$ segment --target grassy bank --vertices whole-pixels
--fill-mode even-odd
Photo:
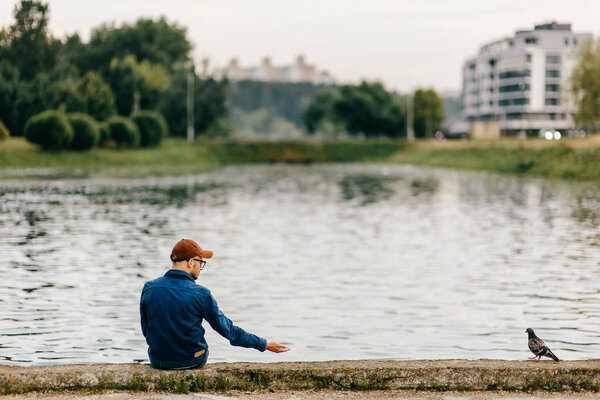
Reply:
[[[472,141],[418,142],[393,155],[388,161],[398,163],[492,171],[496,172],[569,179],[586,180],[600,180],[600,135],[595,135],[584,139],[570,139],[558,141],[508,139],[497,141]]]
[[[13,138],[0,143],[0,167],[4,172],[4,177],[10,176],[7,170],[42,168],[87,171],[130,169],[138,169],[149,175],[162,175],[200,172],[221,165],[248,163],[275,163],[279,162],[303,164],[329,162],[385,162],[459,168],[583,180],[600,180],[600,134],[586,138],[556,141],[507,139],[498,141],[419,141],[409,144],[400,140],[336,141],[325,142],[312,140],[275,142],[265,141],[244,142],[229,140],[199,140],[191,145],[180,139],[167,139],[159,148],[145,149],[94,149],[88,152],[43,152],[21,138]]]
[[[134,175],[161,175],[195,173],[222,165],[256,163],[294,163],[303,164],[327,162],[374,162],[386,160],[405,146],[401,141],[346,141],[340,142],[294,141],[271,142],[265,141],[243,142],[231,140],[199,140],[192,144],[180,139],[171,138],[164,141],[160,147],[145,149],[106,149],[96,148],[86,152],[63,151],[59,152],[45,152],[21,138],[12,138],[0,143],[0,169],[4,170],[4,177],[11,177],[10,170],[23,169],[59,169],[69,171],[84,171],[93,172],[107,169],[115,172],[121,169],[134,169]]]

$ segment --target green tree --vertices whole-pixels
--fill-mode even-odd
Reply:
[[[414,126],[415,137],[432,137],[434,132],[439,129],[441,123],[444,117],[442,100],[433,89],[417,89],[414,94],[414,98],[413,102],[414,106]]]
[[[216,80],[212,78],[204,79],[199,79],[196,75],[195,92],[194,90],[195,106],[194,114],[195,116],[195,129],[201,133],[213,128],[213,124],[219,124],[220,119],[226,115],[228,110],[227,106],[227,102],[229,91],[229,82],[226,80]]]
[[[68,60],[78,66],[83,73],[89,70],[97,70],[107,77],[113,59],[123,59],[132,54],[136,60],[146,60],[150,63],[162,66],[165,70],[170,71],[179,64],[187,61],[192,47],[187,38],[186,28],[168,22],[162,17],[157,20],[142,18],[137,20],[135,24],[124,24],[118,27],[113,24],[104,24],[92,30],[89,43],[84,46],[78,35],[68,37],[65,44],[65,53]]]
[[[32,80],[18,80],[18,70],[7,62],[0,62],[0,117],[4,120],[14,136],[22,136],[25,123],[29,118],[46,110],[64,108],[76,95],[77,71],[73,66],[65,63],[59,63],[50,71],[37,73]]]
[[[591,40],[583,44],[578,54],[577,63],[571,76],[571,89],[574,95],[576,107],[576,111],[574,115],[574,119],[577,124],[592,130],[600,128],[600,39],[596,39],[595,41]]]
[[[104,81],[99,73],[92,71],[88,71],[79,81],[77,85],[76,92],[77,102],[81,102],[83,106],[83,111],[98,121],[102,121],[107,119],[115,113],[115,105],[114,96],[108,84]],[[66,108],[70,111],[79,111],[75,109]]]
[[[166,81],[167,73],[163,67],[157,64],[153,64],[146,60],[138,62],[133,54],[121,59],[113,59],[111,63],[109,77],[110,86],[116,95],[116,106],[117,110],[120,115],[130,115],[135,113],[142,108],[147,109],[151,109],[155,108],[159,100],[162,89]]]
[[[351,134],[361,133],[368,137],[384,135],[385,136],[398,137],[404,135],[404,115],[399,97],[385,90],[384,86],[378,82],[370,83],[363,81],[359,86],[347,85],[342,86],[339,97],[334,103],[334,110],[335,118],[343,123],[347,131]]]
[[[16,103],[18,95],[18,89],[19,85],[18,80],[18,69],[4,59],[0,58],[0,118],[6,125],[8,129],[12,132],[13,136],[20,136],[20,132],[17,128],[17,122]]]
[[[194,86],[194,125],[196,134],[205,134],[215,123],[216,125],[228,113],[227,102],[230,83],[226,80],[216,80],[212,78],[202,79],[195,75]],[[164,116],[167,121],[171,135],[185,137],[187,130],[187,70],[180,68],[171,75],[166,88],[161,97],[158,107],[159,112]]]
[[[33,78],[37,72],[51,70],[54,65],[61,46],[61,42],[48,36],[49,5],[37,0],[22,0],[14,6],[13,15],[15,20],[14,24],[2,30],[0,37],[0,55],[7,60],[19,70],[21,79],[29,80]]]
[[[304,124],[308,133],[313,133],[324,123],[328,121],[333,122],[336,118],[334,110],[334,106],[338,96],[336,92],[331,90],[325,90],[318,93],[310,104],[306,109],[303,115]]]
[[[68,103],[77,95],[76,88],[79,77],[77,69],[73,65],[63,62],[59,62],[51,71],[45,72],[39,72],[31,82],[33,85],[31,89],[35,92],[31,94],[35,97],[39,97],[39,101],[43,105],[44,109],[54,109],[65,108]]]

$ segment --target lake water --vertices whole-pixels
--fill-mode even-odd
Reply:
[[[279,355],[234,347],[207,326],[211,361],[280,361],[301,360],[482,358],[525,359],[529,356],[525,329],[532,326],[558,356],[568,360],[600,357],[600,187],[596,184],[576,184],[493,174],[389,165],[348,165],[292,166],[273,165],[229,167],[194,176],[171,178],[102,178],[0,181],[0,364],[29,365],[93,362],[147,362],[146,346],[139,327],[139,295],[144,282],[162,275],[169,267],[170,248],[181,238],[191,238],[215,252],[197,282],[211,289],[223,311],[238,325],[253,333],[292,346],[292,351]]]

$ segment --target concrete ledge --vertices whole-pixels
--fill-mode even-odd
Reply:
[[[258,363],[216,363],[199,370],[164,371],[154,369],[147,364],[91,364],[23,367],[0,366],[0,394],[23,393],[34,391],[95,390],[115,389],[120,390],[161,391],[182,393],[206,391],[223,391],[268,389],[273,390],[331,389],[350,390],[491,390],[524,391],[542,390],[553,391],[600,391],[600,360],[570,361],[555,362],[551,361],[448,360],[384,361],[374,360],[353,361]]]

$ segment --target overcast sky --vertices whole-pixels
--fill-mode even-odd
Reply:
[[[318,68],[327,70],[341,82],[357,82],[361,79],[380,80],[389,88],[401,91],[411,90],[417,87],[432,87],[440,91],[459,90],[461,85],[461,66],[465,58],[476,54],[481,44],[511,35],[518,29],[532,29],[533,25],[553,20],[571,24],[575,31],[592,32],[596,38],[600,33],[600,0],[387,0],[101,0],[50,0],[50,30],[56,37],[77,31],[85,39],[89,38],[90,29],[106,22],[133,22],[140,17],[166,16],[168,20],[187,27],[188,36],[194,45],[193,53],[196,60],[208,57],[213,68],[225,65],[232,57],[237,57],[243,66],[258,65],[265,56],[270,56],[275,65],[291,64],[300,53]],[[15,0],[0,0],[0,25],[12,24]]]

